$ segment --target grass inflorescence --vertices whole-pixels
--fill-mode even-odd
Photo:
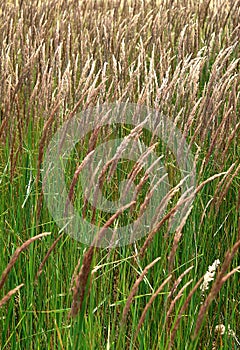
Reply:
[[[177,0],[86,0],[0,1],[0,185],[1,191],[0,214],[0,349],[237,349],[240,343],[239,285],[240,207],[240,121],[239,116],[240,0]],[[123,105],[129,103],[159,111],[181,132],[183,138],[178,146],[179,155],[183,150],[183,139],[187,142],[196,170],[196,185],[193,192],[183,191],[187,175],[183,180],[175,155],[158,136],[157,128],[151,133],[145,126],[146,120],[134,126],[127,123],[115,123],[97,127],[76,144],[64,166],[68,195],[64,208],[67,216],[71,202],[82,216],[99,229],[90,247],[74,239],[57,226],[46,203],[43,190],[46,179],[42,172],[45,153],[54,133],[66,122],[72,120],[77,113],[91,110],[98,106],[115,103]],[[141,222],[140,218],[151,201],[158,186],[167,180],[163,172],[157,182],[150,177],[152,170],[162,165],[166,168],[169,185],[167,191],[157,204],[152,224],[145,236],[129,245],[113,247],[117,227],[135,223],[136,232]],[[109,148],[108,161],[101,165],[101,159],[93,160],[97,147],[116,138],[123,140],[112,155]],[[97,207],[100,192],[108,201],[119,201],[121,205],[115,213],[107,212]],[[146,147],[137,161],[124,159],[129,146],[131,155],[135,152],[135,145],[141,143]],[[172,233],[170,224],[181,208],[185,208],[184,214]],[[154,153],[159,157],[144,169],[140,164]],[[84,171],[91,175],[84,186],[79,180]],[[109,245],[104,248],[98,245],[99,241],[109,238]],[[110,118],[107,113],[99,117],[102,121]],[[134,196],[130,196],[133,182],[135,186]],[[113,237],[106,237],[106,232],[113,232]],[[88,200],[89,192],[92,196],[92,204]]]

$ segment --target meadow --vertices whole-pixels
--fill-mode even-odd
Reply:
[[[0,2],[0,270],[0,349],[107,349],[155,350],[172,349],[238,349],[240,345],[239,251],[240,243],[240,121],[239,115],[240,21],[240,0],[68,0],[13,0]],[[163,176],[151,191],[154,181],[148,177],[153,167],[143,168],[140,161],[123,159],[129,139],[146,147],[141,159],[155,153],[167,171],[168,186],[164,195],[153,209],[155,217],[145,234],[125,244],[98,246],[86,243],[65,232],[51,214],[44,190],[48,174],[44,173],[47,149],[56,132],[75,117],[104,106],[120,105],[160,112],[183,136],[176,147],[181,154],[182,141],[186,143],[195,171],[195,183],[191,189],[184,187],[189,174],[183,177],[177,156],[157,133],[149,131],[144,123],[134,126],[127,120],[97,127],[76,143],[63,166],[69,201],[80,215],[97,228],[99,238],[106,238],[105,234],[137,222],[156,192],[157,186],[167,179]],[[88,200],[85,192],[93,190],[93,199],[97,200],[99,193],[95,188],[100,188],[104,197],[112,202],[122,200],[122,206],[114,213],[102,210]],[[90,161],[96,149],[115,139],[123,140],[118,148],[106,147],[109,154],[113,151],[110,161]],[[181,208],[185,208],[184,214],[171,230],[171,224]],[[137,187],[136,195],[132,199],[128,179]],[[80,181],[80,174],[88,166],[84,185]],[[62,202],[61,195],[52,198]]]

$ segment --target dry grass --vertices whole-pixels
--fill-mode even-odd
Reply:
[[[211,327],[222,317],[239,324],[239,314],[233,301],[238,285],[235,274],[239,272],[236,259],[240,243],[239,141],[240,137],[239,104],[240,0],[177,0],[147,1],[133,0],[90,0],[0,1],[0,154],[1,164],[0,185],[3,190],[0,214],[0,237],[4,244],[0,288],[6,287],[0,306],[6,314],[6,324],[1,325],[4,350],[14,343],[20,348],[33,347],[35,334],[53,329],[56,335],[40,335],[36,345],[52,349],[69,347],[96,348],[112,348],[146,349],[180,348],[182,338],[189,348],[211,348],[215,339]],[[44,154],[53,135],[64,122],[72,120],[76,114],[105,104],[129,102],[151,109],[163,114],[183,135],[177,147],[177,156],[183,156],[185,140],[188,144],[188,151],[194,154],[193,162],[196,169],[196,185],[194,190],[188,189],[183,190],[189,174],[182,178],[174,153],[157,137],[160,126],[156,124],[151,136],[146,131],[146,119],[134,127],[125,124],[100,127],[103,120],[111,120],[111,114],[99,115],[99,126],[77,144],[66,168],[66,180],[69,185],[68,199],[64,209],[67,216],[69,203],[76,206],[83,216],[100,229],[91,246],[84,250],[83,244],[73,248],[73,244],[64,251],[57,245],[62,235],[50,243],[47,253],[43,247],[39,256],[33,251],[29,252],[29,262],[24,255],[23,271],[15,265],[21,253],[33,242],[49,233],[38,234],[42,228],[59,232],[49,216],[44,200],[42,185],[46,180],[42,176]],[[167,170],[169,189],[156,208],[153,219],[145,238],[125,249],[111,249],[116,227],[127,225],[134,219],[133,234],[139,229],[140,219],[150,202],[157,187],[166,181],[166,175],[161,176],[157,182],[150,181],[151,172],[161,159]],[[111,195],[117,196],[119,181],[124,182],[123,197],[128,199],[132,183],[136,185],[133,197],[111,216],[96,209],[100,193],[109,194],[104,188],[109,184]],[[90,169],[95,150],[101,143],[120,137],[124,139],[114,154],[102,167]],[[223,262],[211,289],[201,305],[199,288],[208,264],[218,256]],[[145,142],[146,149],[132,167],[127,164],[119,167],[119,160],[130,146],[130,154],[135,152],[134,145]],[[92,176],[86,185],[88,194],[97,180],[98,185],[93,192],[93,202],[91,206],[78,183],[81,172],[87,167]],[[16,276],[26,273],[27,285],[24,280],[23,298],[14,303],[11,298],[22,286]],[[39,316],[37,307],[63,311],[64,316]],[[107,250],[94,248],[106,237],[107,229],[112,229],[113,236]],[[185,213],[172,234],[170,229],[172,222],[182,208]],[[154,151],[158,157],[157,161],[145,168],[141,165]],[[47,290],[54,297],[45,295],[43,274],[50,286]],[[64,283],[60,286],[50,280],[54,274]],[[175,134],[173,128],[165,131],[170,142]],[[215,303],[216,299],[224,311],[220,313]],[[36,274],[33,270],[37,261],[40,266]],[[228,284],[230,276],[234,282],[233,288]],[[101,276],[91,275],[91,268]],[[12,314],[17,309],[16,324]],[[159,298],[160,291],[168,297]],[[132,120],[137,120],[137,109]],[[29,307],[34,316],[28,316]],[[5,309],[7,301],[12,307]],[[80,338],[78,326],[84,336]],[[227,339],[223,346],[230,346]],[[76,324],[70,319],[75,316]]]

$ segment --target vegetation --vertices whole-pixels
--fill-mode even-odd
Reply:
[[[0,184],[1,191],[0,212],[0,349],[237,349],[240,344],[239,282],[240,210],[240,169],[239,70],[240,0],[176,0],[86,0],[6,1],[0,0]],[[159,111],[181,131],[193,155],[196,169],[195,197],[186,214],[174,231],[170,230],[171,219],[188,194],[181,187],[181,173],[175,156],[162,141],[143,127],[134,130],[135,140],[143,142],[149,155],[154,150],[158,157],[162,157],[170,186],[166,194],[162,217],[156,220],[145,236],[129,245],[113,247],[96,247],[83,244],[59,228],[50,213],[43,192],[44,176],[42,170],[47,148],[56,131],[66,122],[78,114],[100,105],[115,103],[130,103]],[[118,213],[109,213],[93,208],[83,195],[84,189],[79,180],[79,167],[89,160],[89,153],[105,142],[134,135],[130,124],[116,124],[99,127],[77,143],[70,155],[64,169],[70,198],[76,209],[104,235],[105,229],[128,225],[139,217],[143,203],[150,196],[151,182],[145,179],[138,188],[138,196],[135,202],[127,201]],[[113,201],[119,198],[119,182],[131,178],[137,186],[146,173],[137,162],[120,159],[116,165],[113,160],[98,177],[105,197]],[[85,187],[91,187],[91,177]]]

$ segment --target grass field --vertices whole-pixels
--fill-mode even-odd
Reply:
[[[240,345],[239,251],[240,243],[240,122],[239,114],[240,20],[240,0],[234,0],[130,0],[60,0],[0,1],[0,252],[0,349],[136,349],[140,350],[161,349],[238,349]],[[118,151],[121,157],[129,138],[145,145],[147,156],[155,153],[167,169],[168,185],[164,199],[154,206],[155,220],[142,237],[127,245],[96,247],[77,240],[58,225],[51,214],[44,190],[46,179],[43,171],[47,148],[57,130],[76,116],[99,106],[115,104],[140,106],[160,112],[181,133],[193,157],[193,164],[196,170],[193,202],[186,188],[176,154],[155,134],[142,125],[135,129],[131,124],[123,122],[100,126],[77,142],[63,167],[68,196],[78,213],[95,226],[104,238],[105,229],[113,230],[130,225],[140,217],[156,189],[151,192],[151,182],[138,161],[114,158]],[[92,166],[104,197],[113,202],[119,199],[119,187],[131,179],[138,190],[134,204],[126,186],[123,206],[114,214],[94,207],[84,195],[86,189],[91,190],[94,178],[91,172],[87,172],[85,184],[80,184],[79,175],[86,163]],[[97,146],[123,137],[121,153],[117,148],[109,163],[104,161],[102,173],[97,172],[99,163],[90,163]],[[171,222],[182,205],[186,206],[185,214],[171,231]]]

